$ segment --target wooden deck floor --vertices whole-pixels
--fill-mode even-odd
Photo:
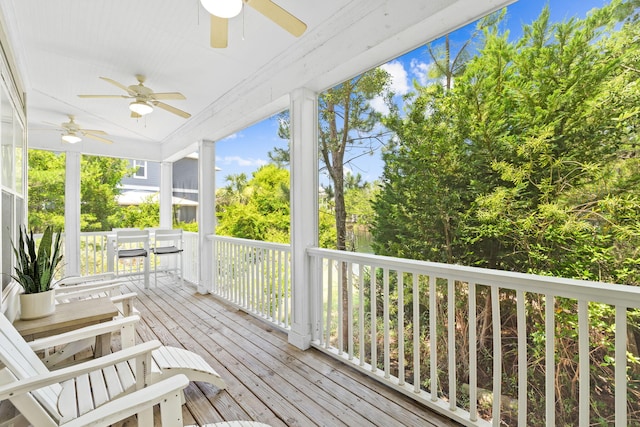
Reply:
[[[209,295],[197,294],[194,287],[186,284],[183,289],[166,278],[155,289],[152,277],[152,288],[145,291],[137,280],[131,280],[125,286],[138,293],[137,307],[143,320],[138,328],[140,340],[158,339],[164,344],[187,348],[203,356],[219,373],[227,383],[229,389],[221,390],[205,383],[191,383],[185,391],[187,401],[183,408],[185,423],[194,425],[234,420],[256,420],[275,427],[284,426],[454,426],[458,425],[342,363],[314,349],[302,351],[287,343],[286,335],[263,322]]]

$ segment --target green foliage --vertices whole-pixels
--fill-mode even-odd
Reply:
[[[36,252],[36,240],[33,235],[33,230],[27,233],[26,227],[21,227],[19,231],[19,238],[17,247],[12,240],[13,251],[16,260],[15,273],[12,277],[15,280],[23,287],[25,294],[39,293],[47,291],[51,289],[51,283],[58,267],[63,257],[61,251],[61,233],[54,233],[52,227],[48,226],[45,230]]]
[[[118,186],[123,178],[132,172],[126,160],[105,157],[83,156],[81,160],[81,231],[102,231],[111,229],[118,226],[120,218],[118,214],[120,208],[116,201],[116,197],[119,192]],[[65,155],[39,150],[29,150],[29,198],[28,221],[35,232],[42,232],[47,224],[52,225],[58,229],[64,229],[65,159]]]
[[[47,151],[35,150],[29,150],[28,155],[29,170],[28,209],[28,223],[34,232],[42,232],[48,224],[58,229],[64,229],[64,221],[65,165],[65,154],[59,154]]]
[[[120,208],[117,221],[112,218],[112,222],[119,224],[119,227],[148,228],[158,227],[160,222],[159,217],[159,203],[153,199],[153,196],[148,196],[143,202],[138,205],[133,205]]]
[[[521,39],[511,42],[496,22],[483,28],[482,44],[447,91],[439,84],[419,87],[407,97],[404,112],[393,111],[383,122],[395,135],[394,144],[386,153],[382,189],[375,201],[374,248],[378,254],[640,286],[640,155],[638,133],[640,126],[640,26],[638,20],[638,1],[613,0],[609,5],[592,11],[586,19],[552,23],[546,8],[535,22],[524,27]],[[554,384],[559,403],[556,408],[557,425],[574,425],[577,402],[577,301],[559,297],[550,308],[539,294],[526,294],[527,308],[529,423],[544,424],[545,333],[543,311],[532,307],[554,310],[556,323],[555,340],[557,369]],[[593,302],[589,307],[589,331],[592,395],[591,422],[606,424],[613,419],[613,355],[615,308]],[[514,346],[517,329],[513,294],[500,292],[504,376],[503,394],[515,396],[517,352]],[[628,381],[629,422],[638,423],[639,339],[638,310],[627,311],[629,328]],[[490,337],[478,335],[478,373],[490,372],[492,362]],[[491,304],[489,293],[478,291],[477,308],[482,311]],[[479,386],[491,388],[492,378],[479,376]],[[455,341],[461,355],[467,350],[464,338]],[[455,327],[463,330],[468,319],[458,316]],[[456,287],[456,302],[465,301],[465,292]],[[478,324],[478,331],[488,331],[488,325]],[[438,341],[434,344],[445,351],[447,347]]]
[[[438,85],[415,88],[415,97],[408,100],[405,113],[395,112],[383,121],[396,135],[396,145],[385,154],[383,189],[375,203],[374,247],[379,254],[638,285],[638,274],[630,266],[638,263],[640,204],[637,131],[640,120],[638,112],[640,56],[638,44],[629,42],[640,37],[635,15],[626,15],[628,3],[614,0],[608,7],[593,11],[587,19],[551,24],[547,8],[534,23],[524,28],[522,39],[512,42],[494,24],[483,28],[483,43],[477,55],[470,60],[449,92]],[[615,27],[622,15],[628,20]]]
[[[81,231],[104,231],[120,226],[118,213],[120,209],[117,203],[116,197],[120,192],[118,186],[123,178],[133,172],[127,160],[107,157],[83,156],[81,166]]]
[[[251,180],[247,181],[245,175],[228,178],[230,185],[220,191],[217,204],[218,214],[218,234],[257,240],[285,243],[289,243],[289,172],[274,165],[267,165],[254,172]]]

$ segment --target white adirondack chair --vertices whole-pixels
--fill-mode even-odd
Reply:
[[[139,320],[137,315],[34,341],[29,346],[4,315],[0,315],[0,361],[6,367],[0,370],[0,400],[8,399],[33,426],[88,425],[87,421],[108,425],[120,419],[118,414],[127,414],[124,418],[137,413],[140,425],[153,425],[153,415],[150,408],[140,412],[143,406],[166,399],[172,402],[174,391],[178,399],[178,410],[165,408],[167,420],[181,420],[180,403],[183,399],[181,390],[190,381],[207,381],[221,388],[227,387],[218,374],[199,356],[194,353],[178,348],[161,346],[158,340],[134,346],[100,358],[51,372],[33,351],[55,345],[59,345],[88,337],[93,333],[102,334],[110,327],[119,329],[124,324]],[[149,384],[165,384],[161,387],[149,388]],[[122,400],[121,396],[132,393],[136,395]],[[160,393],[166,386],[169,393]],[[172,379],[170,383],[165,382],[167,378]]]
[[[0,372],[0,400],[8,399],[28,422],[37,427],[64,426],[108,425],[138,413],[139,425],[153,426],[153,404],[165,402],[161,408],[166,425],[181,426],[181,391],[188,383],[186,376],[178,375],[149,387],[144,374],[151,364],[151,352],[160,347],[160,343],[156,341],[146,343],[97,359],[55,371],[49,371],[4,316],[0,316],[0,360],[5,366]]]
[[[215,370],[200,356],[192,352],[174,347],[164,346],[153,352],[153,362],[150,374],[154,382],[163,376],[183,373],[192,381],[200,381],[210,383],[221,389],[226,389],[226,384]],[[56,299],[60,301],[72,301],[76,299],[110,296],[114,303],[120,303],[119,311],[123,317],[131,316],[138,311],[133,307],[133,299],[137,294],[133,293],[119,294],[122,281],[109,273],[99,275],[68,278],[62,280],[60,286],[56,288]],[[127,330],[121,333],[121,342],[122,348],[127,348],[135,344],[135,335]],[[76,341],[73,351],[80,351],[83,346]],[[84,347],[91,342],[86,340]]]
[[[67,277],[62,279],[55,284],[57,302],[67,302],[80,299],[103,297],[109,297],[117,307],[121,316],[128,316],[136,313],[133,304],[133,300],[137,295],[135,292],[123,293],[121,289],[123,283],[122,279],[117,279],[113,273],[104,273],[96,275]]]

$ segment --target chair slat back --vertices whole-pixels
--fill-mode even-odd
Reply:
[[[47,368],[30,347],[24,339],[4,315],[0,315],[0,360],[18,380],[31,378],[40,374],[44,374],[50,372]],[[60,384],[55,384],[31,392],[35,398],[54,419],[59,420],[61,416],[57,408],[58,398],[62,388]]]
[[[121,230],[116,232],[116,245],[127,244],[127,246],[137,244],[141,247],[148,248],[149,236],[149,230]]]
[[[182,229],[157,229],[154,233],[155,247],[166,246],[175,246],[178,248],[182,248]]]

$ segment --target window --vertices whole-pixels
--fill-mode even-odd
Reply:
[[[133,176],[134,178],[145,179],[147,178],[147,161],[133,160],[133,167],[137,167],[137,169]]]

